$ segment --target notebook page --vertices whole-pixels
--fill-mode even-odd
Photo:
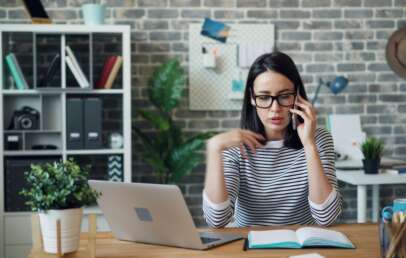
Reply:
[[[352,244],[350,240],[342,233],[337,231],[320,228],[312,227],[304,227],[297,230],[296,231],[297,237],[300,244],[302,244],[307,240],[310,238],[320,238],[325,240],[329,242],[336,242],[348,244],[352,246]]]
[[[298,242],[295,231],[291,230],[269,230],[265,231],[250,231],[250,237],[249,239],[251,244],[259,245],[288,242]]]

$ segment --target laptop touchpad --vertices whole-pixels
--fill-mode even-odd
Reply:
[[[151,214],[148,209],[144,208],[140,208],[136,207],[134,209],[137,215],[138,219],[142,221],[146,221],[150,222],[153,221]]]

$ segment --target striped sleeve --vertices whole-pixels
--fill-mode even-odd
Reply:
[[[234,212],[235,204],[239,190],[239,152],[238,148],[236,149],[234,148],[223,151],[223,168],[225,181],[226,185],[226,189],[228,193],[228,200],[220,204],[212,202],[209,198],[203,190],[203,213],[207,224],[211,227],[219,228],[227,225],[232,219]]]
[[[327,131],[323,129],[319,128],[317,132],[316,143],[318,149],[324,172],[333,188],[333,190],[322,204],[317,204],[313,202],[309,199],[309,204],[312,216],[315,220],[317,224],[325,226],[332,225],[330,224],[334,223],[341,213],[342,209],[342,198],[339,192],[335,171],[335,157],[333,140],[331,134]]]

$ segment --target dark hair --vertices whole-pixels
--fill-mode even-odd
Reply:
[[[285,76],[294,84],[295,90],[302,97],[307,100],[305,89],[302,80],[294,62],[289,56],[281,52],[273,52],[262,55],[256,59],[250,68],[247,79],[245,90],[242,110],[241,115],[241,128],[250,130],[254,132],[262,134],[266,138],[265,128],[257,114],[256,107],[251,104],[251,95],[253,92],[253,84],[258,75],[270,70],[281,74]],[[293,129],[290,121],[284,139],[284,146],[296,149],[301,149],[303,146],[296,130]],[[298,115],[299,123],[303,123],[303,119]]]

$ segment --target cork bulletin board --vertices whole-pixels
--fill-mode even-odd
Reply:
[[[189,106],[190,110],[240,110],[242,105],[242,99],[247,75],[254,56],[257,57],[263,52],[269,52],[273,50],[274,46],[274,25],[270,24],[228,24],[231,28],[229,36],[225,44],[200,34],[202,24],[189,24],[189,30]],[[208,54],[214,55],[216,60],[207,60]],[[252,51],[247,55],[252,58],[247,58],[246,51]]]

